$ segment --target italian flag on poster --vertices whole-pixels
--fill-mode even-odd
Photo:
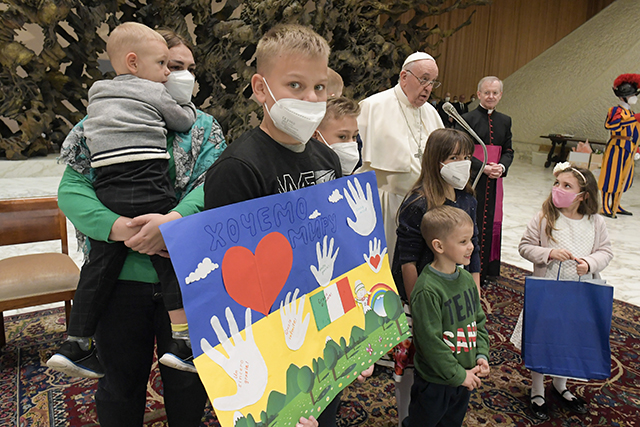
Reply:
[[[355,307],[355,301],[348,278],[343,278],[335,284],[328,286],[319,293],[310,296],[310,301],[318,330],[321,330]]]

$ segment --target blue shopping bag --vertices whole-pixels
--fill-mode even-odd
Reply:
[[[613,288],[600,281],[561,280],[535,277],[525,277],[524,316],[522,347],[522,354],[526,367],[533,371],[546,374],[581,379],[607,379],[611,373],[611,354],[609,338],[611,325],[613,298]]]

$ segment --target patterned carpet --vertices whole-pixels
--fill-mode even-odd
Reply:
[[[549,392],[552,420],[543,424],[533,419],[527,408],[531,378],[522,363],[519,353],[508,340],[522,306],[522,293],[525,271],[505,264],[500,280],[486,289],[483,301],[489,319],[488,326],[492,341],[491,362],[492,373],[479,390],[473,393],[465,426],[640,426],[640,308],[618,301],[614,302],[614,315],[611,334],[612,357],[612,376],[609,380],[570,384],[571,388],[590,402],[589,413],[582,416],[572,415],[561,407]],[[64,337],[64,316],[61,308],[5,318],[8,345],[0,352],[0,427],[81,427],[98,426],[93,396],[97,383],[92,380],[73,381],[44,367],[44,363]],[[378,367],[374,376],[362,384],[353,384],[342,394],[339,427],[354,426],[388,427],[397,425],[397,416],[391,371]],[[147,402],[146,427],[165,427],[159,373],[155,369],[151,376]],[[219,426],[209,407],[201,426]]]

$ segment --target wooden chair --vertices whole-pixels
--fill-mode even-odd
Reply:
[[[3,311],[62,301],[65,301],[65,312],[68,327],[71,304],[79,279],[79,268],[68,255],[68,248],[66,218],[57,205],[57,197],[0,200],[0,246],[61,239],[62,253],[39,253],[0,259],[0,325],[2,329],[0,336],[0,348],[6,344],[4,326]]]

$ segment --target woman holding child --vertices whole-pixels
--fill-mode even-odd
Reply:
[[[226,147],[221,128],[212,116],[198,110],[195,124],[188,133],[168,133],[167,150],[170,155],[169,170],[179,202],[175,209],[165,215],[151,214],[132,219],[119,216],[108,209],[97,199],[92,183],[94,172],[89,163],[82,122],[71,131],[62,147],[61,159],[68,165],[60,184],[58,196],[60,207],[81,233],[101,241],[124,241],[130,250],[104,314],[101,318],[95,335],[99,358],[106,375],[99,380],[96,396],[97,415],[102,426],[139,426],[143,424],[148,379],[152,367],[154,346],[157,342],[158,353],[163,355],[171,342],[171,328],[158,283],[158,279],[148,256],[166,251],[158,226],[173,219],[199,212],[203,207],[203,186],[204,173]],[[198,375],[160,366],[164,390],[164,401],[168,421],[171,426],[199,426],[207,397]],[[195,65],[193,54],[187,41],[171,31],[161,32],[169,47],[168,67],[171,71],[186,70],[193,72]]]

